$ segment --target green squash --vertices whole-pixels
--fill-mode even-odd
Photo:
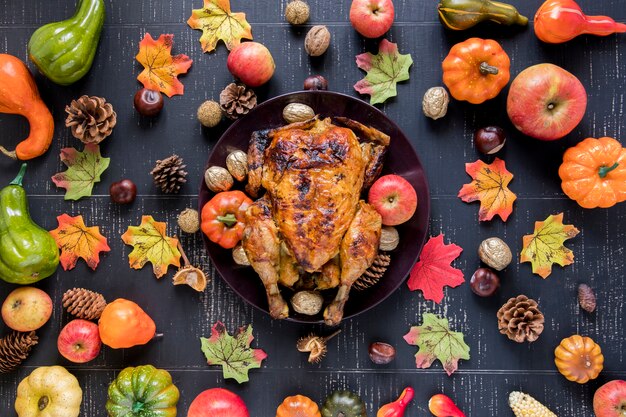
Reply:
[[[69,85],[81,79],[91,68],[99,41],[105,15],[105,9],[104,0],[79,0],[75,15],[66,20],[47,24],[36,30],[31,37],[28,46],[29,57],[42,73],[53,82],[62,85]]]
[[[520,14],[516,8],[509,4],[496,1],[486,0],[440,0],[438,6],[438,11],[441,23],[447,28],[454,30],[465,30],[485,21],[489,21],[505,25],[527,25],[528,19]]]
[[[322,417],[367,417],[366,408],[364,403],[358,395],[349,391],[334,391],[326,400],[321,410]]]
[[[109,417],[175,417],[177,413],[177,405],[179,398],[179,389],[173,384],[171,376],[167,371],[158,369],[151,365],[144,365],[136,367],[130,367],[121,371],[117,377],[110,385],[108,391],[108,399],[105,406]]]

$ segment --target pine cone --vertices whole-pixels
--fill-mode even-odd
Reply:
[[[101,294],[82,288],[75,288],[68,290],[63,294],[62,301],[63,306],[67,311],[70,314],[78,318],[88,320],[95,320],[100,318],[102,312],[107,304],[104,298]]]
[[[71,101],[71,105],[66,106],[65,110],[68,114],[65,123],[66,127],[71,127],[72,135],[86,144],[98,144],[113,132],[112,131],[116,124],[116,120],[117,116],[111,104],[107,103],[105,99],[100,97],[83,95],[79,99]]]
[[[254,91],[243,84],[231,83],[220,93],[220,105],[225,115],[231,120],[235,120],[246,114],[257,105],[257,98]]]
[[[597,303],[595,294],[592,288],[585,284],[580,284],[578,288],[578,297],[579,303],[582,309],[592,314],[595,311]]]
[[[371,266],[353,283],[353,288],[360,291],[369,288],[378,283],[378,282],[382,277],[390,264],[391,257],[388,253],[380,252],[376,257]]]
[[[34,331],[28,332],[17,332],[15,331],[0,339],[0,373],[7,373],[14,370],[27,358],[32,347],[38,343],[38,338]]]
[[[544,315],[539,311],[537,302],[524,295],[520,295],[508,300],[497,313],[500,333],[506,334],[508,338],[519,343],[536,341],[544,328]]]
[[[155,167],[151,172],[155,183],[164,193],[175,193],[179,192],[181,187],[186,181],[187,172],[185,171],[186,165],[183,164],[183,160],[177,155],[173,155],[163,160],[158,160]]]

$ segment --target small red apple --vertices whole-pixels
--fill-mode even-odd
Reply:
[[[232,392],[221,388],[213,388],[204,391],[195,398],[190,405],[187,415],[187,417],[250,417],[249,412],[244,402],[239,396]]]
[[[393,23],[395,14],[394,7],[392,0],[353,0],[350,11],[350,21],[355,30],[363,36],[369,38],[377,38],[383,36],[391,27]]]
[[[25,332],[36,330],[40,328],[50,319],[53,309],[53,304],[51,299],[47,293],[35,287],[22,287],[14,290],[8,295],[2,305],[1,312],[2,318],[8,327],[16,331]]]
[[[272,56],[269,50],[262,44],[255,42],[244,42],[232,49],[227,60],[227,66],[231,74],[250,87],[257,87],[262,85],[269,81],[274,74],[275,64]]]
[[[613,380],[603,385],[595,392],[593,400],[593,408],[596,417],[626,417],[626,381],[622,380]]]
[[[554,140],[562,138],[573,130],[580,122],[584,116],[587,104],[587,95],[584,87],[577,77],[562,68],[552,64],[545,63],[532,66],[521,72],[515,79],[511,85],[507,100],[507,111],[510,119],[517,129],[529,136],[542,140]]]
[[[389,226],[393,226],[401,224],[409,220],[416,211],[418,200],[416,192],[412,185],[405,179],[397,175],[385,175],[377,180],[370,189],[368,197],[368,201],[381,216],[383,225]]]
[[[96,358],[101,350],[101,340],[99,334],[98,325],[89,321],[80,319],[76,319],[69,322],[60,332],[57,342],[57,346],[60,354],[68,360],[75,363],[86,363]]]

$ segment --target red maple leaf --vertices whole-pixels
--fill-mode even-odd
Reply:
[[[454,268],[450,265],[461,253],[463,250],[460,246],[453,244],[445,245],[443,241],[444,235],[440,234],[439,236],[431,237],[424,246],[421,253],[420,259],[411,270],[409,279],[407,283],[410,291],[421,290],[425,298],[440,303],[444,297],[443,287],[448,286],[453,288],[462,284],[465,280],[461,270]]]

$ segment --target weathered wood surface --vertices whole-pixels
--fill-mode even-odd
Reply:
[[[603,381],[626,378],[624,331],[626,204],[607,210],[584,211],[561,193],[557,172],[563,150],[585,137],[612,136],[625,141],[626,37],[612,36],[604,38],[582,37],[562,46],[545,46],[536,39],[531,29],[511,29],[488,26],[461,33],[446,33],[437,21],[433,1],[396,0],[397,22],[388,37],[415,58],[411,81],[399,85],[399,95],[381,108],[409,134],[428,173],[432,195],[431,235],[441,233],[466,249],[457,263],[468,279],[479,264],[476,252],[479,241],[492,235],[502,236],[519,255],[522,235],[532,233],[534,222],[563,210],[566,222],[576,225],[582,233],[569,242],[577,261],[565,270],[557,267],[547,281],[531,274],[529,264],[514,263],[503,274],[500,295],[485,301],[474,296],[467,285],[447,291],[442,305],[436,305],[403,286],[380,307],[342,324],[343,333],[331,342],[328,356],[321,365],[310,365],[294,346],[297,338],[319,327],[274,321],[245,304],[216,276],[203,294],[170,285],[171,274],[157,282],[148,266],[139,272],[128,269],[128,249],[119,238],[129,225],[138,225],[142,214],[152,214],[157,220],[167,221],[170,234],[177,233],[175,215],[186,206],[194,206],[207,154],[224,129],[202,130],[195,119],[195,109],[205,98],[216,98],[231,78],[225,66],[227,52],[222,44],[214,54],[201,54],[199,34],[184,23],[199,0],[107,1],[107,20],[93,68],[84,80],[66,89],[37,76],[39,87],[57,122],[54,145],[46,155],[30,163],[26,186],[34,219],[48,229],[55,228],[57,214],[83,214],[87,223],[101,225],[112,249],[93,273],[81,261],[74,271],[62,271],[38,285],[53,296],[56,308],[51,322],[40,332],[41,342],[25,365],[15,373],[0,376],[0,416],[12,416],[17,383],[38,365],[62,364],[77,374],[85,393],[82,416],[103,416],[107,385],[118,370],[126,366],[149,363],[170,370],[182,392],[179,411],[183,416],[195,395],[208,387],[225,386],[243,395],[254,416],[270,417],[285,396],[300,392],[320,402],[334,389],[345,388],[358,392],[367,403],[370,415],[410,384],[418,394],[407,415],[427,416],[427,398],[440,391],[454,397],[470,417],[511,416],[506,400],[510,390],[524,390],[547,404],[561,417],[592,417],[592,393]],[[590,103],[585,119],[568,138],[552,143],[541,143],[518,135],[505,117],[505,94],[480,107],[453,102],[447,117],[435,123],[421,115],[421,96],[428,87],[441,83],[440,63],[453,43],[471,36],[496,37],[512,58],[512,74],[538,62],[553,62],[576,74],[587,88]],[[233,10],[247,12],[255,38],[270,47],[277,64],[276,77],[258,92],[261,99],[300,89],[308,73],[321,73],[329,79],[332,90],[356,95],[351,86],[364,75],[354,64],[354,56],[366,50],[375,51],[377,43],[361,39],[348,24],[349,0],[312,0],[312,24],[327,23],[333,35],[332,47],[323,58],[309,60],[302,47],[308,25],[294,30],[281,19],[285,1],[233,2]],[[76,367],[59,356],[54,342],[67,317],[59,306],[62,293],[73,286],[84,286],[103,293],[109,299],[125,296],[140,303],[154,318],[165,339],[123,352],[107,349],[91,364]],[[119,124],[101,149],[113,161],[90,198],[67,203],[49,178],[63,168],[58,156],[62,147],[80,145],[63,126],[64,106],[81,94],[102,95],[115,105]],[[455,195],[468,178],[463,165],[479,158],[470,140],[474,129],[486,124],[502,124],[510,134],[502,157],[516,177],[510,186],[519,198],[509,222],[477,223],[477,204],[465,205]],[[181,77],[187,94],[167,100],[164,113],[155,121],[141,120],[131,107],[140,65],[133,60],[144,32],[175,34],[174,53],[185,53],[195,60],[189,75]],[[220,369],[206,366],[197,338],[208,335],[214,321],[223,320],[231,330],[244,323],[254,324],[256,343],[270,354],[262,369],[250,372],[251,382],[240,386],[222,379]],[[461,362],[459,372],[448,378],[438,363],[428,370],[415,370],[414,349],[401,339],[411,325],[419,324],[422,312],[445,314],[455,329],[465,332],[473,359]],[[26,59],[26,44],[31,33],[44,22],[63,19],[73,12],[74,0],[29,1],[0,0],[0,50]],[[581,386],[565,381],[553,366],[553,350],[560,340],[576,332],[594,337],[606,356],[605,370],[597,381]],[[529,346],[515,344],[498,333],[495,312],[507,298],[523,293],[537,299],[546,317],[546,328],[539,341]],[[153,187],[149,173],[155,161],[175,152],[185,159],[191,176],[180,196],[163,196]],[[109,202],[108,185],[125,176],[137,182],[140,196],[132,207],[118,207]],[[386,367],[373,366],[366,355],[369,342],[386,340],[398,347],[397,361]],[[580,0],[580,4],[591,14],[607,14],[626,21],[626,4],[623,0],[603,1]],[[598,291],[598,311],[593,315],[582,314],[574,295],[578,282],[587,282]],[[0,115],[3,145],[12,145],[27,134],[26,122],[16,117]],[[199,236],[181,238],[190,258],[213,272]],[[18,163],[0,159],[0,185],[14,177]],[[513,1],[523,14],[531,17],[542,1]],[[0,282],[0,299],[14,287]]]

